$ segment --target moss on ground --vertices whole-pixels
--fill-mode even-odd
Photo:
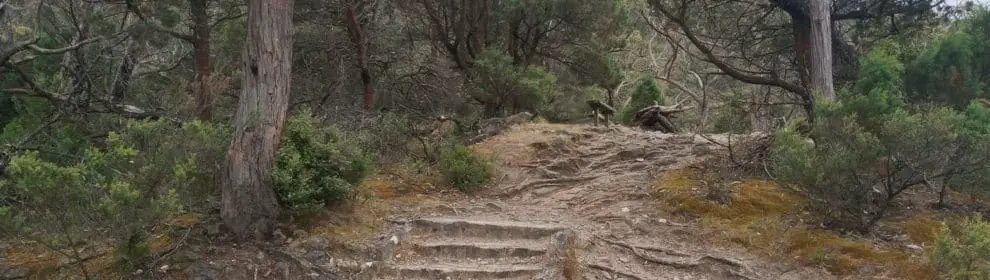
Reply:
[[[731,198],[726,204],[705,199],[705,185],[718,176],[699,169],[690,167],[669,172],[654,185],[657,198],[667,202],[673,213],[701,219],[703,226],[720,234],[722,238],[778,259],[795,261],[804,265],[820,266],[839,276],[849,276],[874,270],[874,275],[889,275],[904,279],[933,279],[935,272],[925,254],[912,254],[908,249],[864,239],[857,239],[809,225],[813,219],[807,211],[808,201],[801,193],[771,181],[751,179],[729,182],[732,186]],[[899,224],[899,230],[913,241],[922,244],[931,244],[942,224],[926,215],[911,217]]]

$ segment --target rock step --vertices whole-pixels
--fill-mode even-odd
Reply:
[[[447,279],[482,279],[535,279],[543,271],[544,267],[539,265],[490,265],[468,264],[435,264],[431,265],[392,265],[383,276],[388,277],[397,277],[394,279]]]
[[[410,235],[416,236],[418,235],[437,236],[449,238],[483,238],[503,240],[506,239],[538,239],[547,238],[556,232],[566,230],[566,227],[554,225],[511,221],[490,221],[453,218],[432,217],[417,219],[412,222],[413,226]]]
[[[391,260],[391,264],[397,265],[418,266],[441,265],[530,265],[545,264],[546,257],[542,256],[527,257],[523,258],[519,257],[491,258],[466,258],[444,257],[427,257],[412,255],[397,255],[397,257]]]
[[[526,258],[544,256],[547,252],[547,247],[551,244],[547,241],[521,240],[514,240],[496,241],[473,239],[459,239],[449,240],[439,239],[441,240],[410,241],[411,253],[418,256],[431,257],[456,258],[507,258],[511,257],[520,258]]]

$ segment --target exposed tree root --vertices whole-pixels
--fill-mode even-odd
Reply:
[[[681,260],[657,257],[643,251],[652,251],[683,258],[688,258],[692,256],[691,254],[680,252],[670,249],[655,247],[635,246],[614,240],[602,239],[605,242],[610,244],[628,249],[636,256],[645,261],[681,269],[695,268],[706,264],[715,263],[720,263],[732,267],[727,271],[735,276],[746,279],[755,279],[749,275],[754,275],[753,270],[743,263],[737,260],[707,254],[690,260]]]
[[[643,280],[643,278],[636,275],[624,272],[619,271],[602,265],[594,264],[585,264],[587,267],[598,270],[614,274],[620,275],[625,277],[639,280]]]
[[[294,264],[298,267],[308,271],[317,273],[320,277],[324,277],[324,279],[335,279],[338,277],[334,273],[312,263],[307,260],[297,257],[292,254],[275,248],[271,248],[264,246],[259,246],[266,254],[275,258],[280,258]]]
[[[555,187],[562,187],[567,186],[573,183],[577,183],[589,181],[599,178],[601,176],[581,176],[577,177],[570,177],[550,179],[538,180],[523,183],[504,192],[499,196],[505,197],[514,196],[524,191],[531,191],[544,188]]]

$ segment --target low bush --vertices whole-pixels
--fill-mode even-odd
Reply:
[[[370,172],[370,161],[357,144],[342,140],[340,132],[331,127],[325,127],[307,113],[303,111],[287,121],[281,147],[277,152],[276,165],[273,174],[277,195],[281,204],[292,213],[299,215],[310,214],[327,206],[353,198],[354,191]]]
[[[493,174],[493,167],[489,160],[487,160],[468,148],[463,146],[457,146],[444,153],[440,165],[443,174],[447,183],[459,190],[466,192],[472,192],[480,188],[491,181]]]
[[[990,222],[983,221],[979,217],[956,224],[951,224],[939,234],[935,247],[932,253],[932,260],[938,272],[944,279],[961,280],[990,279]]]
[[[151,229],[166,219],[200,207],[202,202],[216,191],[211,183],[224,157],[230,133],[226,127],[198,122],[177,124],[166,121],[131,121],[121,131],[108,133],[103,148],[91,147],[70,163],[57,163],[41,157],[39,151],[23,151],[14,155],[7,170],[7,179],[0,181],[0,224],[0,234],[36,241],[67,256],[84,257],[78,252],[88,245],[116,244],[115,255],[123,268],[134,268],[150,253]]]

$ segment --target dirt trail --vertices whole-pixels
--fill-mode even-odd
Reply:
[[[444,205],[402,209],[396,216],[395,248],[383,251],[386,267],[375,279],[567,279],[566,275],[580,274],[586,279],[827,279],[818,272],[802,270],[786,272],[788,267],[758,258],[735,247],[715,245],[704,237],[695,225],[674,223],[651,196],[658,178],[666,172],[698,162],[720,147],[703,137],[690,134],[675,135],[649,132],[617,126],[609,128],[580,125],[528,124],[517,126],[474,146],[477,151],[495,156],[500,173],[491,187],[473,196],[444,201]],[[725,135],[714,135],[707,138],[725,141]],[[574,254],[567,254],[567,247],[574,248]]]

